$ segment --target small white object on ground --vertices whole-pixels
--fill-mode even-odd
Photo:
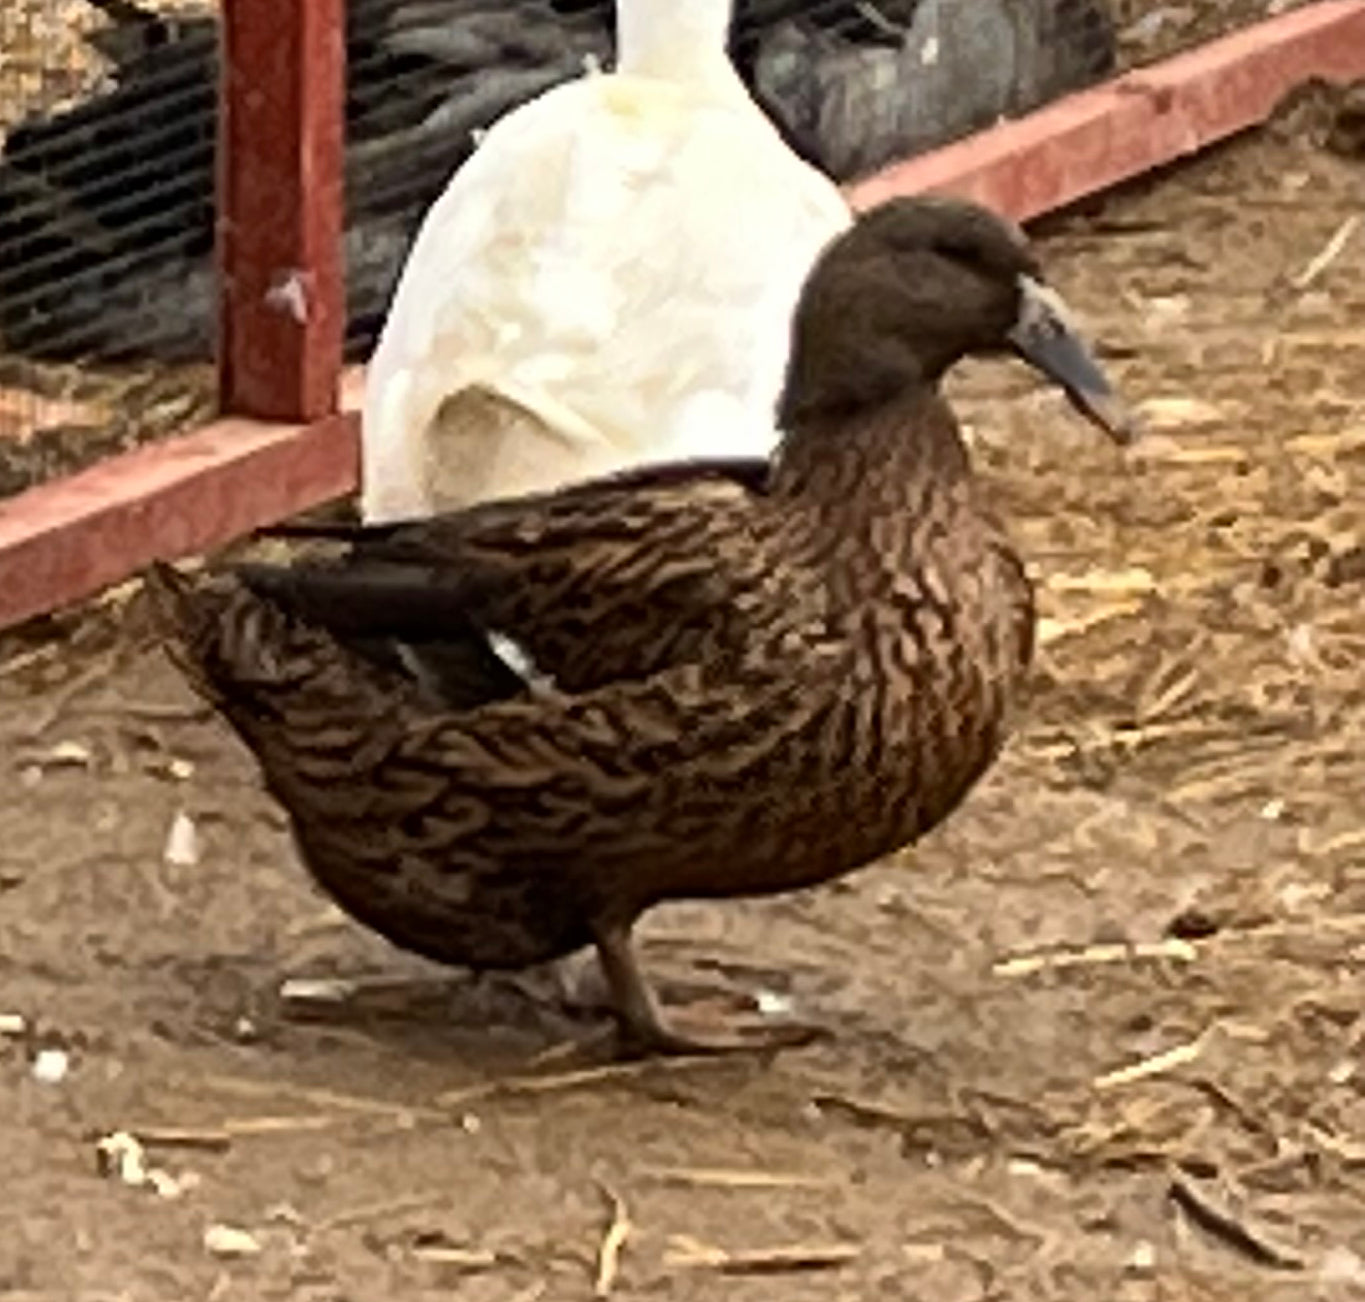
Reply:
[[[342,978],[290,978],[281,983],[279,997],[286,1002],[340,1004],[354,996],[356,987],[353,981]]]
[[[771,990],[759,990],[755,996],[755,1003],[758,1010],[763,1016],[779,1016],[790,1013],[793,1007],[793,1000],[788,996]]]
[[[198,864],[200,857],[200,849],[197,828],[191,817],[182,810],[177,812],[171,824],[163,854],[164,859],[167,864],[178,867],[192,867]]]
[[[188,1172],[177,1178],[166,1170],[148,1165],[146,1150],[136,1136],[124,1131],[116,1131],[102,1137],[96,1145],[97,1162],[101,1174],[134,1188],[146,1188],[165,1199],[179,1198],[182,1193],[198,1184],[199,1178],[194,1172]]]
[[[58,1084],[68,1075],[70,1064],[69,1055],[63,1050],[54,1048],[40,1050],[34,1057],[31,1070],[32,1075],[35,1080],[45,1084]]]
[[[139,1186],[147,1182],[147,1172],[144,1146],[132,1135],[123,1131],[117,1131],[101,1138],[96,1145],[97,1160],[102,1174],[117,1178],[127,1185]]]
[[[1156,1264],[1157,1256],[1155,1248],[1151,1243],[1144,1240],[1137,1243],[1130,1254],[1127,1264],[1130,1269],[1137,1272],[1147,1273],[1153,1270]]]
[[[259,1241],[249,1232],[239,1228],[216,1222],[206,1228],[203,1238],[204,1247],[209,1253],[219,1257],[242,1257],[258,1255],[262,1250]]]

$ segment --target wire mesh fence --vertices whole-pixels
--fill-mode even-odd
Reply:
[[[204,348],[179,348],[173,304],[188,293],[211,305],[216,18],[212,10],[169,9],[165,0],[135,6],[126,0],[9,0],[0,19],[0,445],[0,497],[200,419],[211,409],[212,379]]]
[[[213,246],[218,20],[215,5],[171,0],[7,0],[0,28],[0,496],[120,447],[179,427],[208,409],[215,324]],[[731,49],[742,75],[795,150],[844,181],[1093,83],[1126,63],[1153,57],[1288,6],[1265,0],[1199,0],[1160,8],[1128,0],[738,0]],[[473,149],[480,130],[533,95],[612,57],[612,0],[348,0],[347,183],[348,356],[363,360],[378,332],[392,287],[421,215]]]

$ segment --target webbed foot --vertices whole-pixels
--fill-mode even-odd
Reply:
[[[694,1033],[684,1029],[685,1014],[666,1022],[631,947],[628,927],[603,928],[597,935],[597,948],[602,968],[612,995],[613,1007],[621,1029],[623,1047],[634,1054],[686,1056],[749,1052],[772,1053],[782,1049],[800,1047],[828,1034],[825,1029],[814,1025],[786,1022],[781,1024],[732,1022],[728,1027]]]

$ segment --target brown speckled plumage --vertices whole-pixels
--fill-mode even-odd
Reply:
[[[256,567],[194,583],[162,570],[152,579],[180,664],[255,752],[272,795],[290,812],[301,855],[318,881],[352,915],[399,945],[441,961],[480,968],[521,967],[597,943],[625,1026],[650,1048],[691,1044],[663,1028],[629,951],[629,929],[642,911],[665,899],[767,894],[822,883],[913,841],[953,810],[996,755],[1031,648],[1034,607],[1019,559],[980,503],[957,428],[935,382],[962,353],[1001,347],[1020,313],[1020,280],[1037,270],[1013,229],[962,205],[903,200],[864,219],[824,257],[799,309],[783,415],[786,438],[775,463],[652,470],[366,535],[343,562],[278,570]],[[376,634],[454,646],[467,669],[446,670],[442,704],[409,673],[353,649]],[[524,684],[487,654],[484,633],[511,637],[548,681]]]

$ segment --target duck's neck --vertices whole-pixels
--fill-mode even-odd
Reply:
[[[743,89],[726,50],[732,0],[617,0],[617,68],[622,73],[731,91]]]
[[[916,387],[895,398],[855,413],[812,410],[790,420],[777,456],[773,480],[774,492],[812,504],[823,514],[878,516],[920,510],[937,494],[956,494],[969,475],[968,457],[954,416],[935,387]]]

